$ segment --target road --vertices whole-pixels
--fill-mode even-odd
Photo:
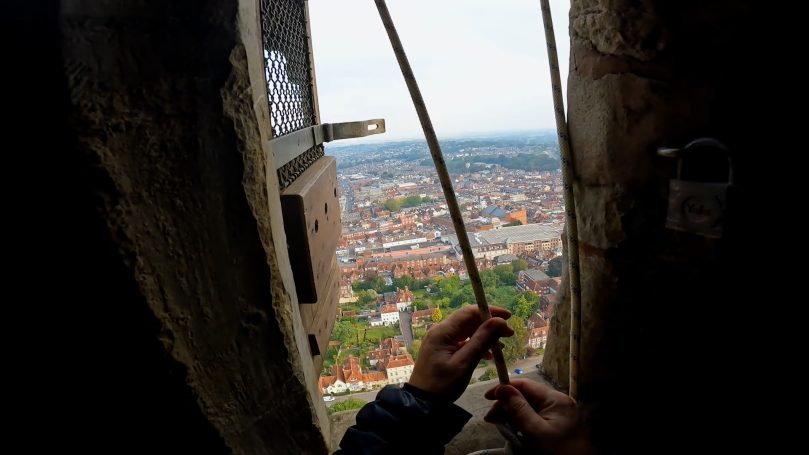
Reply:
[[[344,209],[345,213],[351,213],[354,209],[354,196],[353,191],[348,180],[348,179],[343,178],[341,183],[344,195],[346,196],[346,200]]]
[[[515,377],[522,376],[528,373],[532,373],[536,371],[536,365],[542,361],[542,355],[532,357],[516,362],[510,366],[511,377]],[[369,402],[374,400],[379,390],[355,393],[347,395],[335,397],[335,401],[326,403],[326,406],[329,407],[350,398],[359,399],[366,402]],[[485,372],[485,368],[477,368],[473,374],[473,377],[477,378]],[[523,371],[523,375],[517,375],[512,372],[517,368],[522,369]],[[496,382],[496,379],[487,382]]]
[[[542,362],[542,355],[531,357],[515,362],[509,366],[509,371],[512,376],[515,376],[514,369],[521,369],[525,373],[533,372],[537,370],[536,365]],[[488,361],[486,367],[480,367],[475,369],[473,373],[473,378],[479,378],[489,366],[494,366],[494,362]]]
[[[412,313],[408,312],[399,312],[400,326],[400,330],[406,343],[406,347],[409,351],[411,349],[414,337],[413,338],[412,321]]]

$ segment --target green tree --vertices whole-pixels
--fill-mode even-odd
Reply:
[[[512,316],[507,322],[508,326],[514,331],[514,335],[503,340],[505,346],[503,350],[504,356],[507,362],[512,362],[523,358],[526,353],[526,347],[528,339],[528,332],[524,320],[517,316]]]
[[[421,201],[422,200],[420,196],[407,196],[401,204],[402,207],[414,207],[420,205]]]
[[[511,262],[512,268],[514,273],[516,274],[519,272],[528,268],[528,262],[522,259],[518,259]]]
[[[395,212],[401,209],[402,201],[398,199],[387,199],[384,204],[384,208],[390,211],[391,212]]]
[[[428,286],[432,285],[434,283],[434,279],[430,278],[423,278],[425,279],[418,280],[415,285],[414,288],[421,289],[423,289]]]
[[[359,409],[363,407],[367,403],[366,401],[354,398],[350,398],[335,404],[327,408],[328,414],[355,409]]]
[[[412,276],[408,275],[403,275],[403,276],[393,279],[393,286],[397,288],[403,289],[406,287],[410,289],[414,289],[414,285],[416,284],[415,280]]]
[[[461,306],[465,303],[476,302],[473,289],[470,282],[464,284],[459,293],[454,296],[451,301],[451,305],[453,308],[457,308]]]
[[[341,320],[335,324],[334,328],[331,334],[331,338],[338,341],[343,344],[351,343],[355,338],[355,334],[356,330],[351,322],[347,320]]]
[[[334,364],[336,360],[338,354],[338,350],[334,347],[329,347],[325,353],[324,358],[323,367],[327,374],[330,374],[331,368]]]
[[[415,361],[417,360],[422,342],[421,340],[414,340],[410,349],[410,353],[414,360]]]
[[[488,367],[485,371],[479,378],[480,381],[485,381],[493,379],[495,379],[498,377],[496,368],[494,367]]]
[[[428,308],[428,306],[427,302],[421,299],[415,299],[413,303],[414,309],[417,310],[423,310]]]
[[[461,282],[459,277],[455,276],[450,276],[452,277],[443,278],[438,281],[437,282],[438,291],[441,297],[444,298],[452,299],[459,290],[461,286]]]
[[[513,311],[517,293],[515,288],[511,286],[504,286],[495,289],[491,298],[491,302],[496,305]]]
[[[497,275],[499,284],[509,286],[514,286],[516,283],[516,277],[514,273],[513,268],[511,264],[497,265],[493,270]]]
[[[498,277],[496,273],[491,269],[487,269],[480,272],[481,280],[483,285],[485,289],[496,289],[498,286]]]
[[[390,172],[386,171],[384,171],[381,176],[382,179],[392,179],[394,176]]]
[[[563,260],[564,259],[560,256],[550,260],[548,266],[547,272],[546,272],[549,277],[560,277],[562,274],[564,264]]]
[[[360,291],[357,295],[358,300],[358,304],[362,307],[367,307],[371,305],[375,304],[376,300],[377,300],[378,296],[377,292],[373,289],[366,290]]]
[[[440,323],[443,318],[442,312],[441,312],[440,308],[436,307],[433,312],[431,319],[434,323]]]
[[[373,289],[378,293],[382,293],[385,286],[385,282],[383,278],[377,275],[367,280],[367,289]]]
[[[516,300],[514,307],[514,316],[524,319],[530,318],[532,311],[532,306],[528,301],[523,295],[519,295]]]
[[[344,349],[340,351],[339,352],[335,359],[335,364],[339,365],[343,365],[351,354],[349,350],[348,349]]]

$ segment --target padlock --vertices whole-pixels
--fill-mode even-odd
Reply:
[[[691,142],[682,149],[672,148],[662,148],[657,151],[660,156],[678,159],[677,178],[670,181],[666,227],[670,229],[692,233],[711,238],[721,238],[724,232],[725,214],[729,189],[733,184],[733,159],[727,147],[718,140],[710,138],[701,138]],[[713,182],[686,180],[684,173],[684,161],[704,159],[712,153],[727,159],[727,182]]]

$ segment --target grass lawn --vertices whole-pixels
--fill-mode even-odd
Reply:
[[[384,325],[379,327],[368,327],[365,332],[365,340],[380,340],[386,336],[394,336],[399,334],[395,330],[392,326],[385,327]]]

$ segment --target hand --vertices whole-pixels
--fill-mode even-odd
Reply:
[[[593,453],[580,421],[576,403],[570,397],[543,384],[524,379],[515,379],[508,385],[499,385],[487,391],[485,397],[491,400],[498,400],[484,418],[485,421],[493,423],[507,423],[522,434],[522,440],[530,453],[561,455],[574,454],[578,455]]]
[[[483,357],[490,357],[489,349],[496,343],[498,338],[511,336],[514,332],[507,326],[506,321],[511,315],[507,310],[497,307],[490,307],[492,318],[483,323],[478,308],[474,306],[468,306],[455,311],[445,320],[431,328],[425,335],[414,370],[409,381],[410,385],[453,402],[458,399],[465,389],[475,368]]]

